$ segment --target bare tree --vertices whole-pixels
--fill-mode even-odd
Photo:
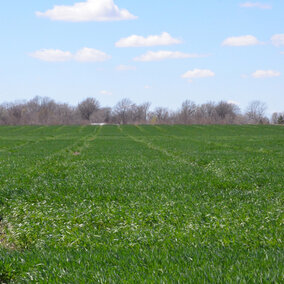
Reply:
[[[49,98],[36,97],[31,100],[26,102],[22,101],[0,105],[0,125],[36,125],[83,124],[91,122],[97,122],[131,124],[141,123],[162,124],[173,124],[177,123],[190,124],[194,123],[199,124],[229,124],[236,123],[240,124],[251,123],[270,123],[265,116],[266,104],[256,101],[251,103],[247,109],[245,115],[241,114],[240,109],[235,105],[222,101],[218,103],[210,102],[204,104],[198,105],[188,100],[184,101],[180,109],[174,112],[163,107],[157,107],[154,111],[150,111],[150,104],[148,102],[138,105],[128,99],[124,99],[118,102],[113,109],[109,108],[100,108],[97,99],[89,98],[81,102],[77,107],[73,107],[67,104],[58,103]],[[284,124],[284,113],[274,113],[271,119],[272,123],[279,124]]]
[[[96,99],[92,98],[87,98],[78,105],[78,109],[81,115],[82,119],[89,121],[92,114],[99,109],[100,105],[98,101]]]
[[[163,107],[157,107],[153,113],[151,115],[151,120],[156,123],[161,124],[165,124],[170,122],[170,114],[168,109]]]
[[[184,124],[188,124],[192,122],[193,120],[194,114],[196,113],[197,107],[195,103],[189,100],[183,101],[181,109],[178,115],[179,117],[179,121]]]
[[[0,106],[0,125],[5,125],[9,124],[8,113],[6,107],[2,106]]]
[[[278,124],[284,124],[284,114],[280,114],[278,118]]]
[[[48,98],[42,98],[40,102],[39,119],[40,124],[55,124],[55,120],[56,120],[55,116],[56,106],[57,106],[55,102],[52,100]]]
[[[274,124],[284,124],[284,112],[282,113],[278,113],[276,112],[272,114],[271,121]]]
[[[216,112],[219,118],[221,123],[234,123],[234,121],[238,114],[240,114],[240,110],[238,106],[234,104],[223,101],[221,101],[215,106]]]
[[[214,102],[209,102],[204,104],[203,104],[198,107],[196,113],[196,122],[202,124],[213,124],[217,122],[218,118],[218,116],[216,110],[216,106]]]
[[[105,107],[107,108],[102,108],[98,110],[92,114],[90,120],[95,123],[109,123],[111,120],[111,108]]]
[[[144,103],[140,105],[137,105],[133,104],[132,107],[132,122],[137,123],[147,123],[149,109],[151,104],[148,102]]]
[[[267,107],[265,103],[260,101],[252,101],[247,108],[246,113],[246,115],[249,121],[249,123],[264,123],[267,119],[265,116],[265,114]]]
[[[23,104],[21,103],[15,103],[7,106],[7,110],[9,119],[12,125],[13,124],[22,124],[23,110]]]
[[[78,124],[82,123],[81,119],[78,117],[76,109],[66,104],[60,104],[48,98],[35,97],[31,100],[27,102],[18,102],[11,104],[5,104],[0,107],[0,124],[8,124],[12,125],[16,124],[37,125],[68,124]]]
[[[114,114],[116,117],[117,122],[121,124],[126,124],[130,122],[132,117],[132,110],[134,106],[134,105],[131,100],[125,98],[118,102],[114,108]]]

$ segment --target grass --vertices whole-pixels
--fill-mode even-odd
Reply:
[[[275,126],[111,126],[95,127],[91,126],[75,127],[64,126],[48,127],[0,127],[0,261],[0,283],[169,283],[283,283],[284,269],[283,231],[284,145],[284,127]]]

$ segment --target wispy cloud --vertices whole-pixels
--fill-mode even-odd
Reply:
[[[216,74],[212,71],[207,69],[200,70],[202,69],[195,69],[193,70],[187,71],[186,73],[182,75],[183,80],[184,79],[188,79],[190,83],[191,81],[192,83],[192,79],[203,78],[214,77],[215,75]]]
[[[134,61],[148,62],[155,61],[160,61],[168,59],[176,59],[195,58],[205,57],[209,55],[207,55],[191,54],[179,52],[169,51],[159,51],[155,52],[151,51],[148,51],[148,52],[142,55],[135,58],[134,57]]]
[[[252,74],[252,77],[257,79],[266,78],[278,77],[282,74],[280,72],[272,70],[258,70]]]
[[[55,21],[80,22],[97,21],[101,22],[106,21],[111,21],[132,20],[138,18],[131,14],[128,10],[119,8],[115,5],[113,0],[86,0],[88,1],[76,3],[72,6],[61,5],[59,6],[55,6],[51,9],[44,12],[36,12],[37,17],[41,17],[48,18]]]
[[[125,65],[120,65],[116,67],[116,70],[119,71],[133,71],[137,69],[135,66]]]
[[[84,48],[80,50],[74,55],[74,59],[77,61],[82,62],[102,62],[110,59],[111,57],[111,56],[101,51],[95,49],[89,48]]]
[[[284,34],[276,34],[272,36],[271,39],[272,43],[276,46],[280,46],[284,45]]]
[[[104,90],[103,89],[100,93],[100,94],[105,95],[112,95],[112,92]]]
[[[243,8],[252,8],[267,9],[272,9],[272,6],[269,4],[257,2],[246,2],[239,5]]]
[[[234,37],[230,37],[224,40],[222,44],[224,46],[233,46],[237,47],[244,46],[249,46],[258,45],[262,43],[255,37],[251,35],[246,35],[244,36]]]
[[[101,51],[95,49],[89,48],[82,48],[74,54],[73,54],[69,51],[64,51],[57,49],[42,49],[29,54],[30,56],[43,61],[50,62],[62,62],[74,60],[80,62],[102,62],[110,59],[112,57],[111,56]]]
[[[128,36],[130,37],[120,39],[115,45],[117,46],[115,47],[143,47],[160,46],[164,46],[183,43],[180,39],[173,38],[169,33],[165,32],[160,35],[151,35],[147,37],[140,36],[136,35]]]
[[[67,51],[64,51],[56,49],[41,49],[30,54],[30,56],[43,61],[52,62],[62,62],[72,60],[73,56],[71,52]]]

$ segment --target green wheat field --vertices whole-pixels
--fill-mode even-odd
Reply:
[[[284,269],[284,224],[283,219],[284,197],[284,128],[280,126],[181,126],[133,126],[34,126],[0,127],[0,283],[283,283]]]

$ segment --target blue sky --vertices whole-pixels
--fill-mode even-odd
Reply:
[[[23,1],[18,0],[1,2],[0,19],[1,45],[0,62],[0,103],[15,100],[29,99],[37,95],[50,97],[57,101],[75,104],[89,96],[97,98],[103,106],[112,106],[125,96],[138,103],[148,101],[152,102],[152,106],[164,106],[175,110],[186,98],[198,103],[223,100],[237,102],[243,109],[252,100],[265,101],[268,105],[268,114],[277,111],[284,111],[284,1],[277,0],[255,1],[202,0],[198,1],[186,0],[87,0],[57,0],[41,1],[35,0]]]

